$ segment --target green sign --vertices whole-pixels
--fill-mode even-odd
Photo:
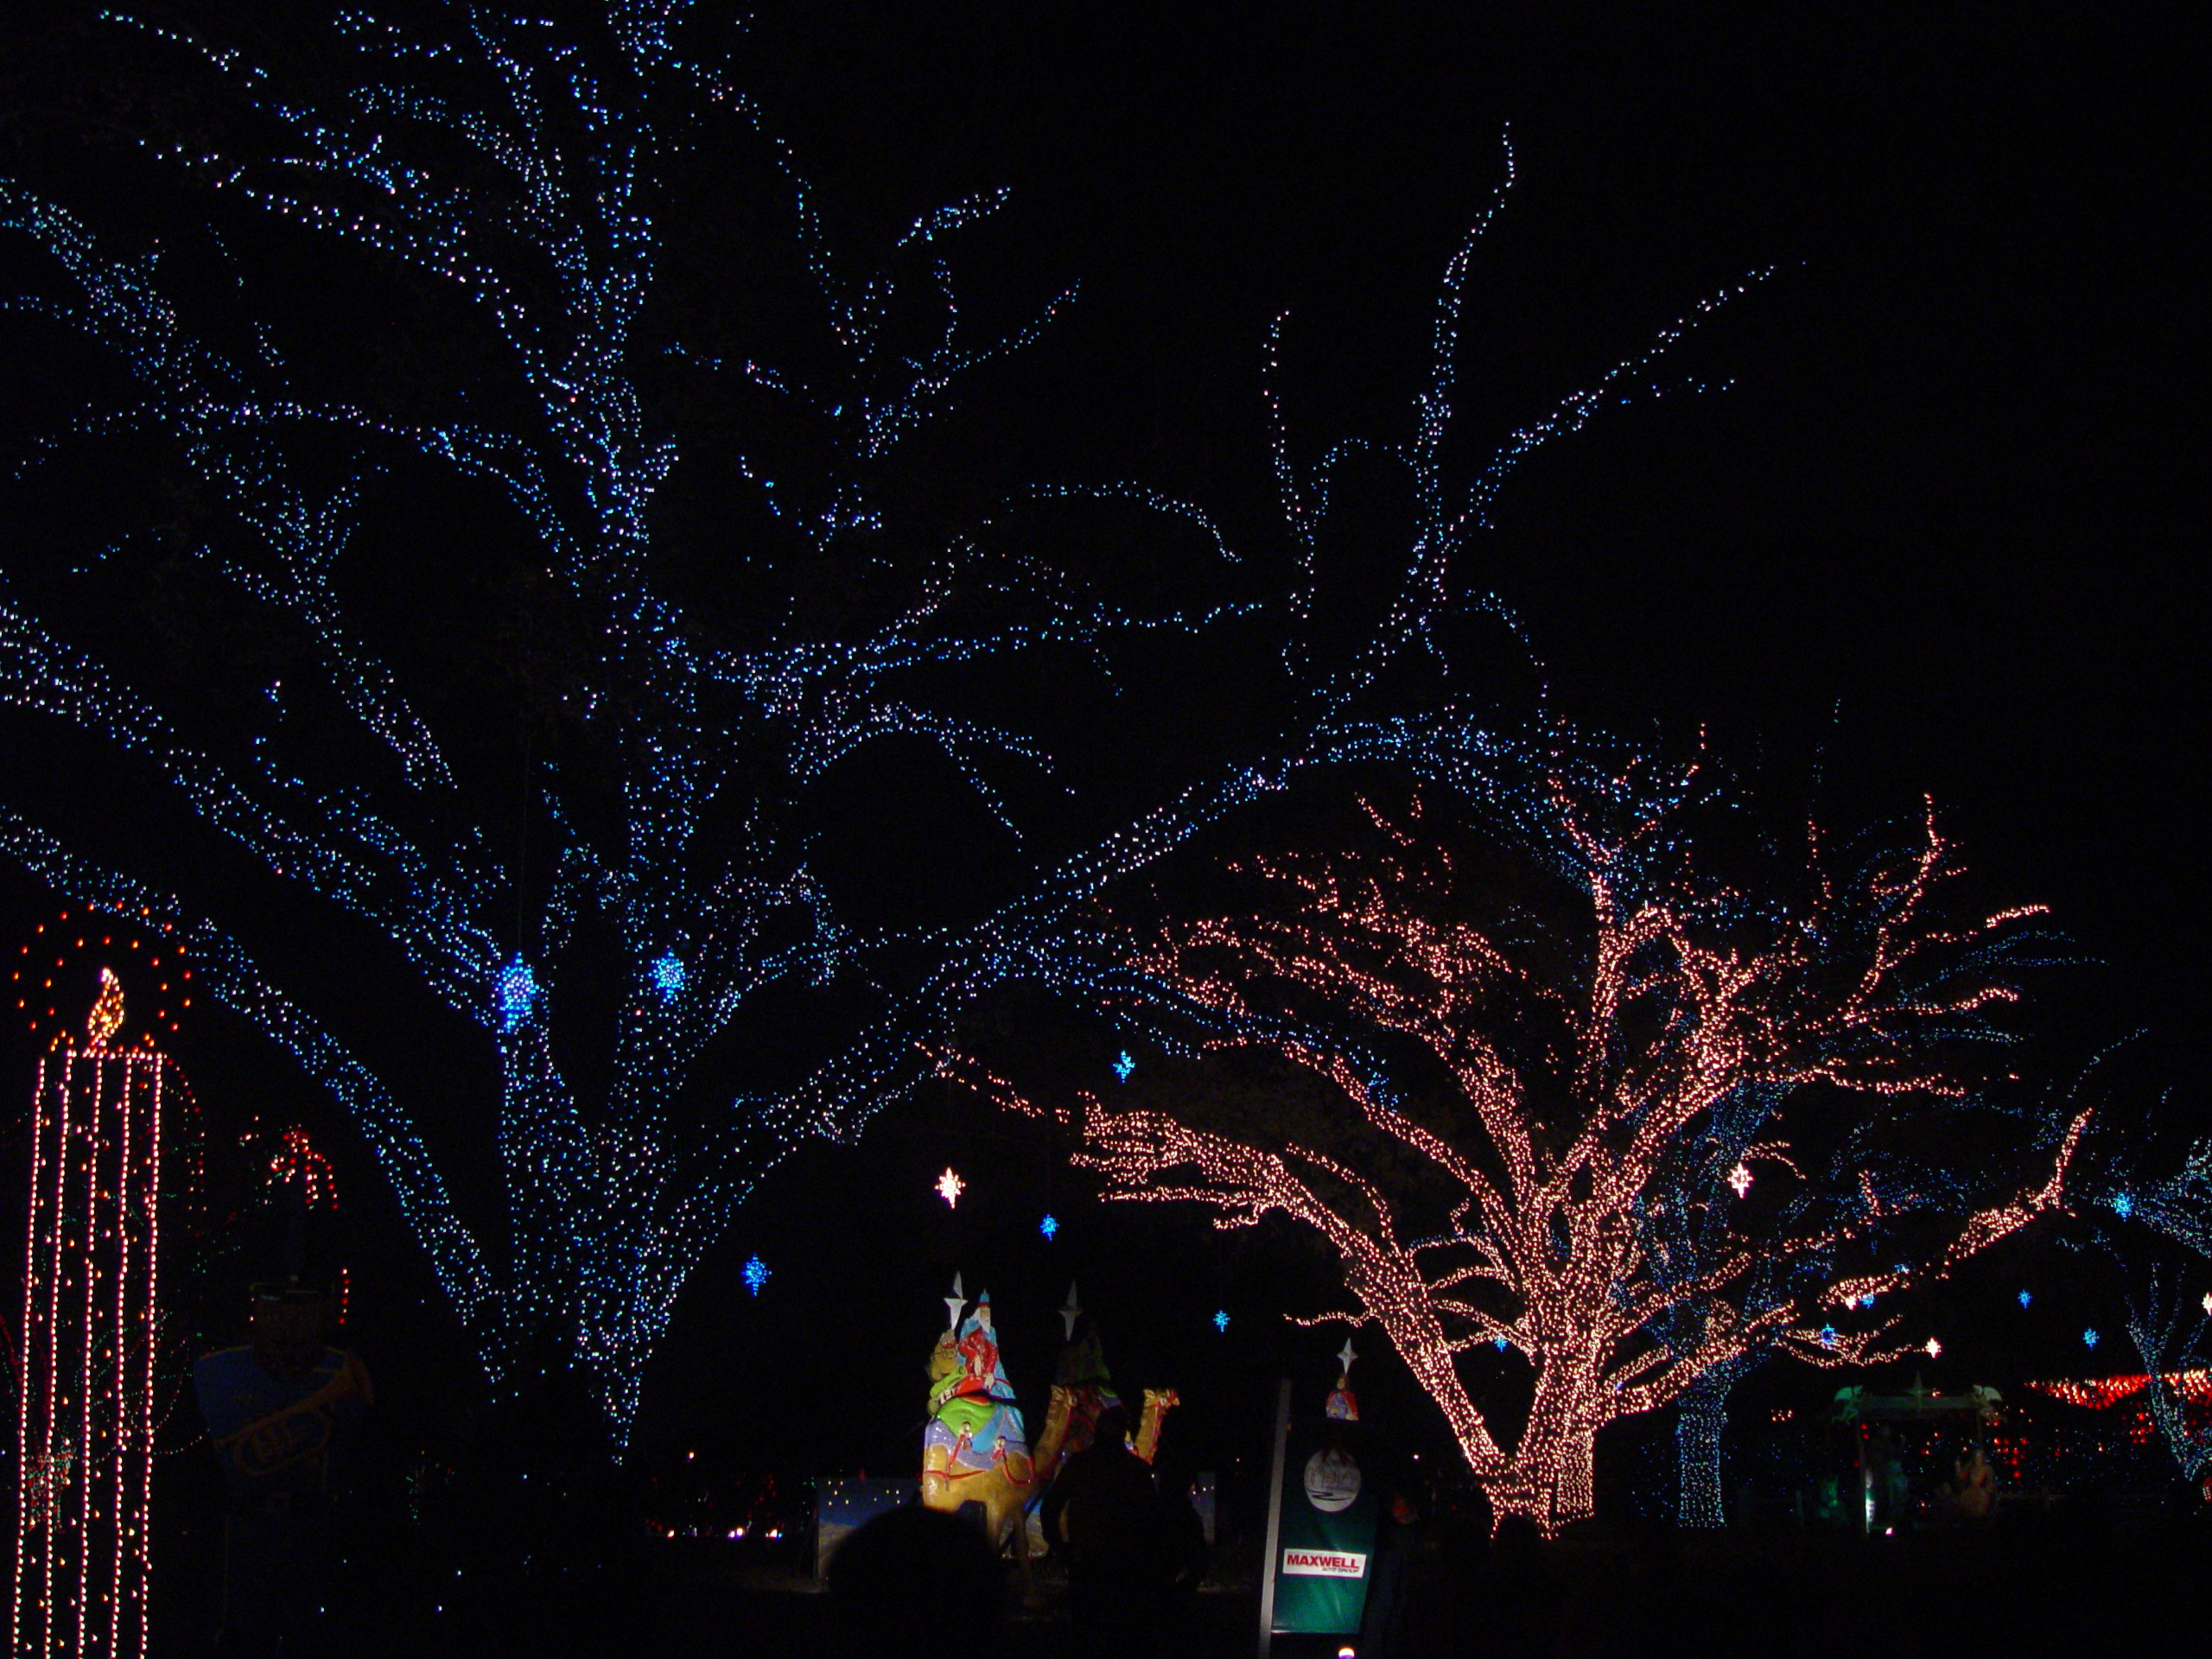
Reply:
[[[1287,1432],[1275,1502],[1277,1511],[1272,1630],[1283,1633],[1353,1634],[1357,1632],[1371,1576],[1378,1518],[1388,1494],[1380,1490],[1380,1465],[1368,1433],[1357,1422],[1326,1421],[1294,1426]]]

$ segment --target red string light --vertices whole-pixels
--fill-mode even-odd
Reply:
[[[1257,877],[1268,899],[1236,913],[1161,926],[1135,953],[1144,976],[1202,1014],[1202,1048],[1269,1052],[1322,1081],[1352,1133],[1343,1141],[1254,1143],[1142,1103],[1118,1109],[1093,1095],[1050,1112],[969,1055],[943,1054],[940,1066],[1010,1109],[1055,1117],[1080,1134],[1077,1162],[1103,1173],[1108,1198],[1208,1205],[1223,1228],[1254,1225],[1272,1211],[1311,1227],[1338,1252],[1351,1306],[1308,1320],[1379,1324],[1439,1408],[1497,1516],[1526,1514],[1547,1532],[1592,1511],[1593,1440],[1606,1422],[1668,1405],[1708,1370],[1776,1343],[1826,1365],[1894,1357],[1893,1325],[1840,1332],[1820,1313],[1937,1276],[2057,1205],[2085,1118],[2074,1122],[2043,1185],[1957,1218],[1931,1258],[1838,1281],[1827,1271],[1801,1273],[1804,1290],[1761,1300],[1751,1285],[1777,1259],[1818,1265],[1876,1236],[1885,1205],[1863,1173],[1864,1204],[1809,1230],[1730,1214],[1695,1274],[1663,1274],[1637,1217],[1682,1197],[1677,1147],[1742,1091],[1818,1085],[1885,1102],[1963,1094],[1912,1036],[2013,997],[2008,986],[1923,976],[1925,953],[1982,942],[2026,911],[2005,912],[1962,931],[1929,919],[1929,894],[1952,870],[1935,826],[1852,890],[1823,877],[1812,913],[1771,920],[1738,906],[1725,927],[1662,811],[1616,830],[1554,781],[1548,826],[1572,851],[1584,900],[1573,952],[1532,944],[1525,915],[1497,927],[1474,924],[1452,856],[1418,825],[1402,827],[1368,807],[1382,850],[1278,855],[1230,868]],[[1351,1047],[1312,1033],[1350,1026],[1425,1049],[1458,1087],[1448,1135],[1399,1109]],[[1533,1372],[1533,1399],[1518,1440],[1504,1445],[1459,1369],[1462,1355],[1492,1345],[1516,1351]],[[1802,1184],[1801,1161],[1783,1136],[1728,1154],[1709,1185],[1746,1197],[1753,1160]],[[1706,1314],[1694,1343],[1660,1341],[1654,1325],[1694,1298]],[[1446,1228],[1414,1227],[1406,1211],[1440,1184],[1453,1192]],[[1393,1155],[1354,1160],[1340,1148],[1379,1138]],[[1858,951],[1838,971],[1836,938]]]
[[[145,1653],[160,1244],[158,1205],[164,1094],[178,1086],[173,1065],[148,1041],[117,1044],[125,1014],[118,977],[105,968],[85,1040],[61,1032],[40,1063],[33,1103],[30,1186],[24,1262],[17,1450],[19,1503],[11,1630],[14,1653],[112,1659]]]

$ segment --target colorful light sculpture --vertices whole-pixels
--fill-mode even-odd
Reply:
[[[160,1250],[158,1206],[165,1101],[182,1088],[172,1063],[148,1040],[118,1044],[124,1013],[119,980],[105,966],[85,1038],[60,1034],[40,1061],[31,1112],[29,1200],[22,1300],[17,1462],[19,1496],[11,1638],[15,1655],[114,1659],[145,1653]]]

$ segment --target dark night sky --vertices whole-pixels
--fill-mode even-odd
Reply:
[[[1206,503],[1261,565],[1277,556],[1257,374],[1267,320],[1287,309],[1290,405],[1306,453],[1346,432],[1404,433],[1437,272],[1497,177],[1509,121],[1521,176],[1471,284],[1460,405],[1464,461],[1638,346],[1704,295],[1774,267],[1667,359],[1661,380],[1729,387],[1624,408],[1538,457],[1508,491],[1471,577],[1518,611],[1567,710],[1612,728],[1709,728],[1719,752],[1793,802],[1823,753],[1832,811],[1863,822],[1932,797],[1997,892],[2045,900],[2102,969],[2072,982],[2058,1021],[2083,1046],[2144,1024],[2181,1049],[2211,988],[2197,941],[2211,897],[2190,800],[2206,747],[2201,516],[2182,459],[2202,447],[2197,340],[2183,320],[2202,286],[2201,162],[2183,136],[2190,54],[2123,10],[1935,7],[922,6],[886,1],[762,7],[743,79],[822,184],[833,221],[871,239],[944,199],[1003,182],[1014,204],[977,249],[979,310],[1008,316],[1077,276],[1084,297],[1027,359],[977,391],[972,415],[1030,477],[1135,477]],[[1040,1392],[1065,1277],[1077,1271],[1130,1381],[1200,1379],[1241,1400],[1268,1370],[1264,1258],[1151,1213],[1103,1217],[1041,1145],[929,1100],[852,1148],[805,1147],[771,1179],[681,1312],[671,1355],[729,1368],[671,1414],[734,1413],[835,1462],[902,1463],[942,1268],[957,1260],[1007,1307],[1014,1381]],[[212,1033],[201,1084],[299,1096],[271,1057]],[[1233,1362],[1173,1332],[1217,1297],[1241,1298]],[[918,1185],[949,1157],[988,1176],[952,1219]],[[1048,1254],[1014,1180],[1043,1181],[1071,1227]],[[730,1266],[757,1248],[779,1274],[758,1304],[734,1300]],[[766,1399],[750,1383],[797,1354],[801,1374]]]

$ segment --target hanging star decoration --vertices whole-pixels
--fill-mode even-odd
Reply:
[[[2212,1292],[2208,1292],[2203,1298],[2201,1305],[2208,1316],[2212,1316]]]
[[[754,1254],[745,1263],[742,1271],[743,1281],[751,1294],[757,1298],[771,1274],[771,1270],[758,1255]]]
[[[2099,1332],[2094,1327],[2086,1329],[2082,1334],[2082,1339],[2086,1346],[2093,1350],[2097,1346],[2100,1339]]]
[[[1932,1335],[1925,1344],[1923,1351],[1930,1359],[1940,1357],[1942,1351],[1942,1344]]]
[[[1039,1225],[1039,1230],[1044,1237],[1049,1241],[1054,1238],[1061,1225],[1055,1217],[1048,1213],[1042,1217]]]
[[[1508,1338],[1502,1335],[1493,1338],[1492,1342],[1493,1347],[1498,1351],[1502,1353],[1507,1351],[1510,1345]]]
[[[88,1046],[94,1050],[105,1050],[124,1024],[124,1001],[120,982],[110,969],[104,966],[99,970],[98,993],[90,1012],[87,1026]]]
[[[1065,1339],[1072,1343],[1074,1328],[1082,1313],[1079,1304],[1076,1282],[1071,1281],[1065,1302],[1058,1311],[1063,1319]]]
[[[1125,1083],[1135,1069],[1135,1061],[1129,1052],[1122,1051],[1112,1063],[1112,1068],[1119,1080]]]
[[[1325,1406],[1325,1414],[1334,1421],[1358,1421],[1359,1414],[1356,1397],[1349,1385],[1349,1367],[1357,1356],[1349,1335],[1343,1348],[1337,1354],[1341,1370],[1336,1388],[1328,1395]]]
[[[1225,1333],[1230,1323],[1230,1315],[1224,1310],[1217,1310],[1212,1319],[1212,1323],[1218,1332]]]
[[[1745,1163],[1739,1161],[1729,1173],[1727,1182],[1739,1199],[1745,1197],[1752,1184],[1752,1174]]]
[[[2032,1299],[2031,1292],[2024,1288],[2018,1293],[2018,1303],[2024,1310],[2031,1305]],[[2208,1312],[2212,1312],[2212,1295],[2207,1295]]]
[[[2132,1217],[2134,1203],[2131,1193],[2122,1191],[2113,1199],[2111,1207],[2119,1217],[2125,1220]]]
[[[949,1207],[955,1208],[966,1184],[949,1166],[934,1183],[934,1189]]]

